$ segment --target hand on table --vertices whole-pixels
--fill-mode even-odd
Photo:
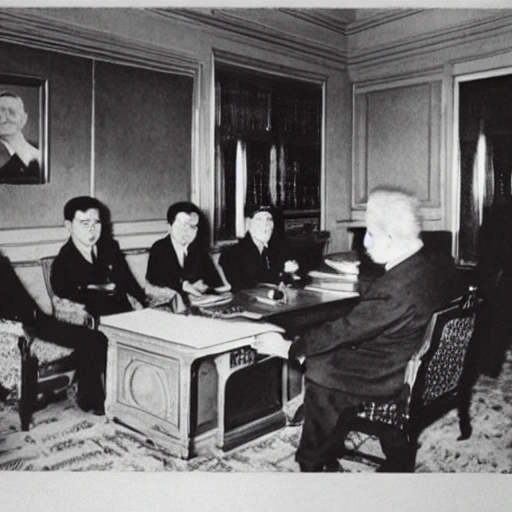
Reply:
[[[281,334],[274,332],[268,332],[256,336],[252,346],[259,353],[280,357],[284,359],[288,359],[288,352],[292,342],[284,339]]]
[[[183,291],[192,295],[196,296],[200,296],[207,291],[208,287],[201,278],[193,283],[191,283],[188,281],[183,281],[182,286]]]

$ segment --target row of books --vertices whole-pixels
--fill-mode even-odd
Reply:
[[[354,253],[348,252],[330,256],[324,259],[324,265],[318,270],[313,270],[308,273],[310,281],[306,288],[311,290],[336,293],[358,293],[359,271],[359,264]]]

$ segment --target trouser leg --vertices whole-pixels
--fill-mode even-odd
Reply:
[[[77,364],[78,395],[81,403],[89,407],[101,406],[106,398],[102,381],[102,375],[105,371],[106,365],[107,339],[103,333],[86,328],[61,322],[47,315],[38,315],[36,330],[38,336],[59,345],[75,349]]]
[[[346,408],[357,405],[361,399],[336,390],[332,390],[321,387],[306,379],[305,386],[304,411],[304,421],[300,443],[296,455],[296,460],[299,464],[302,471],[308,471],[312,472],[323,471],[325,467],[335,462],[339,453],[343,440],[335,438],[337,430],[336,426],[340,415]]]
[[[383,432],[379,437],[381,447],[386,457],[386,461],[380,469],[383,472],[410,472],[414,470],[414,460],[412,448],[404,431],[398,430]]]

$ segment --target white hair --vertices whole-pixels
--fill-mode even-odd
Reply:
[[[367,207],[367,220],[370,219],[374,228],[384,233],[406,242],[418,239],[421,231],[421,218],[419,208],[419,202],[415,195],[404,189],[389,187],[378,187],[370,192]]]

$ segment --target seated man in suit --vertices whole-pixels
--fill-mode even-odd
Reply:
[[[206,239],[200,232],[202,227],[202,216],[198,207],[191,202],[179,202],[170,206],[167,213],[167,218],[169,225],[169,235],[155,242],[150,250],[146,279],[149,284],[157,288],[177,291],[187,301],[189,295],[200,296],[212,288],[222,289],[223,282],[217,271],[209,254]]]
[[[362,293],[360,302],[345,316],[314,327],[304,332],[296,342],[287,342],[277,333],[264,335],[255,344],[258,350],[296,359],[305,359],[305,377],[304,422],[301,441],[296,456],[302,471],[322,471],[338,465],[332,448],[336,440],[336,425],[343,411],[365,400],[386,400],[398,397],[404,389],[405,370],[409,359],[421,346],[427,325],[433,313],[460,294],[453,260],[431,259],[424,249],[420,236],[420,220],[417,200],[410,194],[399,189],[379,188],[370,194],[367,204],[365,246],[373,261],[385,266],[385,272],[374,280]],[[380,439],[387,463],[381,471],[404,471],[413,469],[407,466],[406,443],[402,437],[390,434]]]
[[[51,274],[51,284],[55,294],[61,298],[84,304],[88,312],[95,317],[133,310],[128,294],[144,306],[146,300],[144,292],[131,272],[117,242],[107,236],[102,236],[102,224],[104,216],[104,207],[97,199],[87,196],[73,197],[64,207],[65,225],[70,234],[70,238],[62,248],[53,263]]]
[[[27,141],[22,131],[26,124],[28,117],[21,97],[9,91],[0,91],[0,182],[13,183],[22,183],[28,180],[37,182],[39,178],[41,156],[40,151]]]
[[[269,283],[276,284],[293,276],[299,267],[297,263],[293,258],[284,236],[278,236],[274,229],[274,212],[270,206],[247,206],[245,212],[247,231],[245,237],[234,246],[224,251],[220,259],[220,264],[226,276],[234,291],[254,287],[259,283]]]
[[[78,405],[85,411],[100,415],[104,414],[104,404],[105,396],[101,377],[105,370],[106,362],[107,340],[103,333],[80,326],[63,323],[54,318],[43,313],[32,298],[24,288],[9,261],[4,255],[0,254],[0,281],[3,285],[0,289],[0,318],[14,320],[22,322],[26,328],[33,329],[36,336],[59,345],[75,349],[76,354],[78,389]]]

